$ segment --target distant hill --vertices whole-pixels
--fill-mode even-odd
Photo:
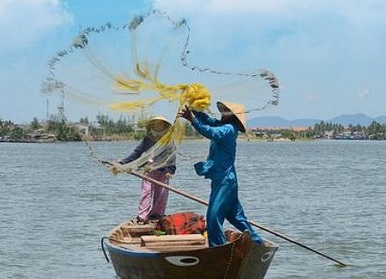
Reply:
[[[374,118],[368,116],[362,113],[356,114],[346,114],[335,117],[331,119],[326,120],[320,119],[301,119],[291,120],[291,121],[281,117],[271,116],[265,116],[253,118],[247,121],[247,126],[250,127],[308,127],[312,127],[316,124],[322,121],[330,123],[339,124],[344,126],[355,125],[369,126],[374,119],[377,123],[386,124],[386,116],[381,116]]]

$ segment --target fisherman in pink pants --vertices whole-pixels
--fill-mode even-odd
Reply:
[[[138,210],[138,221],[146,222],[150,219],[160,219],[164,215],[166,208],[169,190],[163,187],[158,186],[146,180],[142,180],[141,187],[141,195]],[[160,182],[167,184],[169,183],[169,173],[165,173],[161,171],[156,170],[148,174],[149,177]]]
[[[138,211],[137,221],[146,223],[150,220],[156,220],[162,218],[165,212],[168,198],[168,189],[154,184],[146,180],[142,180],[141,187],[141,194]],[[119,164],[126,164],[137,159],[145,152],[151,148],[168,130],[171,125],[165,118],[159,116],[151,119],[146,123],[147,134],[131,154],[127,158],[119,160]],[[153,170],[146,175],[149,177],[168,185],[170,177],[176,172],[175,159],[175,154],[168,160],[168,164],[164,167]],[[174,150],[168,150],[168,149],[163,152],[169,152],[174,153]],[[175,149],[174,145],[171,146]]]

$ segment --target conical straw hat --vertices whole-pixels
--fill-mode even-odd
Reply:
[[[223,113],[229,112],[236,116],[237,122],[239,123],[236,123],[239,130],[244,133],[246,132],[246,121],[245,106],[240,104],[229,102],[217,102],[217,106],[220,112]]]
[[[171,126],[171,123],[165,118],[161,116],[156,116],[154,117],[153,117],[150,119],[146,121],[145,125],[148,126],[152,124],[153,123],[155,122],[153,121],[157,121],[159,120],[164,122],[168,125],[166,126]]]

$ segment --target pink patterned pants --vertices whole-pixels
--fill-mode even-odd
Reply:
[[[150,217],[160,217],[164,215],[166,208],[169,190],[163,187],[157,185],[145,180],[142,180],[141,185],[141,193],[139,205],[138,210],[138,216],[140,220],[145,221],[149,220]],[[148,174],[149,177],[154,179],[165,184],[169,184],[169,179],[164,173],[158,172],[153,172]]]

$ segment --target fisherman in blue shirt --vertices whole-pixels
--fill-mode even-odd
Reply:
[[[251,234],[253,240],[257,243],[261,244],[263,240],[257,232],[253,229],[248,221],[238,197],[238,184],[235,166],[236,146],[238,131],[242,132],[246,132],[246,119],[244,106],[239,104],[227,102],[217,102],[217,106],[221,114],[221,120],[216,119],[203,112],[191,111],[187,105],[178,115],[184,118],[191,122],[192,126],[202,135],[211,140],[209,154],[206,161],[196,163],[194,166],[197,174],[206,178],[211,179],[211,192],[206,217],[208,237],[210,247],[222,245],[226,243],[226,239],[223,230],[223,224],[226,219],[240,231],[248,230]]]

